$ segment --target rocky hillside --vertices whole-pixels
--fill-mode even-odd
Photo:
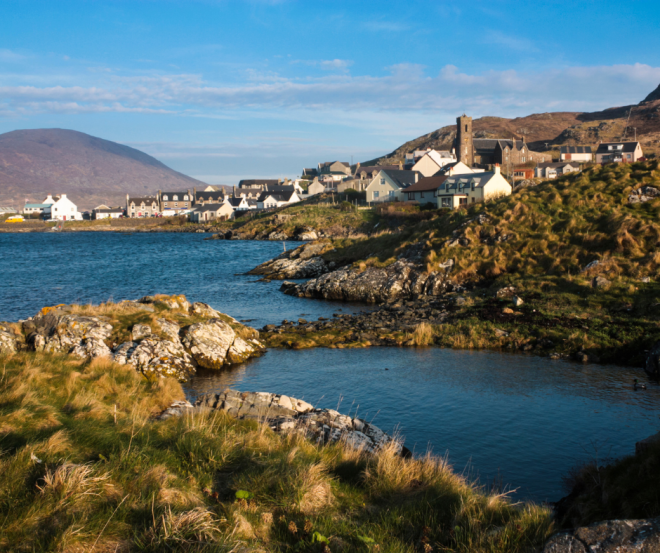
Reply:
[[[14,131],[0,135],[0,205],[22,206],[26,198],[32,201],[40,201],[48,193],[66,193],[82,209],[90,209],[102,203],[110,205],[124,205],[126,192],[133,195],[150,195],[160,190],[176,190],[197,187],[205,188],[206,184],[171,169],[156,159],[140,151],[130,147],[75,131],[62,129],[35,129]]]
[[[473,130],[475,138],[525,138],[534,151],[550,151],[564,145],[596,145],[601,141],[621,140],[624,136],[629,140],[634,138],[634,128],[646,153],[657,153],[660,149],[660,86],[638,104],[611,108],[597,112],[557,112],[536,114],[512,119],[488,116],[473,120]],[[432,148],[450,150],[456,135],[456,125],[449,125],[407,142],[383,158],[364,162],[364,165],[397,163],[405,158],[405,153],[418,149]]]

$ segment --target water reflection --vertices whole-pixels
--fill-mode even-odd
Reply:
[[[650,383],[647,391],[633,391],[633,378],[643,378],[641,371],[622,367],[582,365],[524,355],[434,349],[371,348],[363,350],[342,350],[270,351],[263,357],[227,371],[202,372],[186,386],[189,397],[230,387],[246,391],[269,391],[299,397],[319,406],[360,414],[390,432],[396,429],[405,437],[407,446],[423,454],[429,446],[437,454],[446,453],[459,471],[469,466],[472,474],[486,482],[501,476],[510,486],[519,488],[518,496],[554,501],[562,495],[561,478],[577,462],[632,453],[635,442],[657,431],[660,388]]]

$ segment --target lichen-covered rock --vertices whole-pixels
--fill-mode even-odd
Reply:
[[[127,357],[127,363],[133,365],[146,376],[150,377],[171,376],[181,381],[187,380],[189,376],[195,372],[195,365],[192,358],[185,350],[180,342],[173,342],[165,340],[155,340],[147,337],[141,341],[130,353]]]
[[[138,345],[138,342],[129,341],[121,344],[113,351],[112,356],[113,361],[117,363],[122,365],[127,364],[131,356]]]
[[[302,284],[285,288],[285,293],[301,297],[346,301],[358,301],[370,303],[380,303],[404,297],[413,297],[427,295],[439,295],[450,289],[451,284],[447,277],[448,269],[429,273],[416,264],[402,259],[386,267],[368,267],[362,271],[346,267],[326,274]]]
[[[180,342],[180,328],[178,324],[174,322],[161,318],[155,320],[160,328],[161,334],[165,335],[167,339],[173,342]]]
[[[152,334],[152,330],[149,325],[139,324],[135,324],[132,329],[131,336],[133,341],[137,341],[141,339],[149,336]]]
[[[9,326],[7,326],[0,324],[0,354],[4,354],[6,355],[17,352],[17,341],[16,337],[14,333]]]
[[[24,330],[28,336],[28,344],[37,351],[54,353],[59,352],[68,353],[82,358],[111,357],[111,351],[106,343],[113,330],[113,326],[101,317],[88,317],[68,313],[60,309],[50,310],[43,314],[44,310],[28,324],[24,324]]]
[[[556,534],[550,538],[542,553],[657,553],[660,549],[660,518],[654,519],[628,520],[615,520],[602,522],[573,530]]]
[[[196,315],[207,317],[212,317],[217,318],[221,315],[218,311],[214,309],[209,305],[205,303],[199,302],[194,302],[190,308],[190,313]]]
[[[628,203],[643,203],[660,197],[660,189],[650,186],[643,186],[631,192],[628,198]]]
[[[387,445],[394,444],[399,453],[410,454],[402,445],[377,427],[361,419],[348,417],[334,410],[324,409],[316,409],[309,403],[289,396],[262,392],[240,392],[233,390],[226,390],[219,394],[208,394],[199,398],[195,404],[196,408],[222,410],[235,417],[266,421],[275,432],[299,432],[321,444],[343,441],[349,445],[370,453],[375,453]]]
[[[244,362],[255,355],[260,350],[259,343],[255,340],[246,341],[238,336],[236,336],[233,343],[229,348],[227,352],[226,361],[232,364],[239,364]]]
[[[185,348],[199,365],[205,368],[214,369],[220,368],[226,364],[226,358],[229,349],[235,341],[236,335],[233,329],[226,323],[220,319],[214,318],[207,322],[194,324],[184,329],[182,341]]]
[[[250,274],[264,275],[266,278],[275,280],[311,278],[319,276],[330,271],[330,267],[320,255],[325,251],[330,248],[330,244],[323,242],[317,242],[315,243],[305,244],[294,249],[284,252],[277,257],[262,264],[250,271]]]

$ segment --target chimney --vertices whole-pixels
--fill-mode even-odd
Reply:
[[[494,173],[496,174],[500,174],[501,172],[500,166],[499,164],[495,164],[494,169]]]
[[[401,160],[399,163],[399,170],[403,170],[403,163]]]
[[[415,183],[419,182],[418,181],[419,172],[418,174],[418,172],[415,172]]]

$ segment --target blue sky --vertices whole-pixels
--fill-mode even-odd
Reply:
[[[548,111],[590,111],[638,102],[660,83],[660,2],[627,0],[516,2],[492,0],[485,2],[316,0],[56,1],[3,0],[0,21],[0,133],[22,128],[56,127],[73,129],[136,147],[153,155],[175,169],[208,182],[232,184],[248,176],[297,176],[302,167],[333,159],[360,161],[387,153],[405,141],[453,122],[459,113],[513,117]]]

